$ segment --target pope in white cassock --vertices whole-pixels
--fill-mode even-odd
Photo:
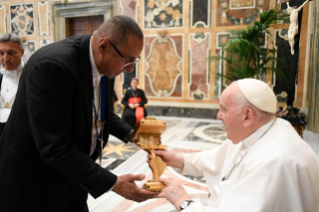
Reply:
[[[159,195],[160,198],[166,198],[175,206],[178,211],[190,212],[319,212],[319,164],[318,159],[311,148],[297,133],[289,122],[275,116],[276,110],[276,97],[271,88],[264,82],[254,79],[243,79],[232,83],[222,94],[220,101],[220,109],[217,116],[219,120],[222,120],[226,130],[228,139],[218,148],[198,153],[188,154],[175,153],[168,151],[156,151],[156,154],[161,156],[168,166],[180,168],[183,175],[204,176],[209,188],[210,195],[207,206],[197,202],[193,202],[182,186],[177,180],[169,178],[159,178],[166,186]]]

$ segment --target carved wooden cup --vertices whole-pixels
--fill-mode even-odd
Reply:
[[[160,157],[155,154],[155,150],[163,150],[168,147],[165,145],[161,145],[160,136],[166,128],[166,122],[164,121],[157,120],[153,117],[147,117],[141,119],[138,123],[134,130],[133,135],[134,139],[138,139],[139,142],[137,144],[144,150],[151,154],[152,158],[149,164],[153,174],[153,179],[144,184],[145,189],[149,191],[161,191],[165,186],[164,184],[158,181],[159,178],[163,173],[166,167],[166,163]]]

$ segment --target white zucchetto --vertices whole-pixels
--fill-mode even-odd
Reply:
[[[263,81],[251,78],[245,78],[247,79],[242,79],[237,81],[240,89],[243,94],[248,101],[253,105],[259,109],[266,112],[272,113],[276,113],[277,107],[277,102],[276,97],[273,91],[269,86],[269,85],[264,82]]]

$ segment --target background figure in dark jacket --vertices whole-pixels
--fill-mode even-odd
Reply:
[[[146,191],[136,186],[135,181],[144,179],[145,175],[138,175],[128,174],[117,176],[95,162],[102,153],[102,148],[107,144],[109,133],[126,142],[133,129],[110,110],[110,104],[113,87],[111,79],[126,71],[132,72],[135,62],[139,61],[139,56],[143,48],[143,33],[135,21],[129,17],[120,15],[111,18],[101,25],[94,35],[74,36],[41,48],[32,55],[23,70],[18,89],[15,102],[0,141],[0,211],[9,212],[31,211],[44,212],[88,212],[87,199],[89,192],[95,199],[106,192],[113,191],[125,198],[140,202],[155,197],[155,193]]]
[[[122,100],[122,104],[126,105],[125,106],[122,119],[127,123],[134,128],[137,122],[142,118],[147,116],[147,112],[144,106],[147,102],[147,99],[143,90],[137,88],[139,83],[137,78],[132,78],[131,83],[131,88],[130,88],[126,91],[125,95]]]

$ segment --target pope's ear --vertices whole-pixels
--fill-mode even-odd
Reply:
[[[253,123],[256,117],[256,115],[252,109],[251,108],[248,108],[244,109],[244,117],[243,126],[247,128],[248,127],[250,127]]]

